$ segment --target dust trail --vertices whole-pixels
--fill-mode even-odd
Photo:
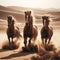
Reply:
[[[7,36],[5,32],[0,31],[0,50],[2,47],[2,43],[7,40]]]

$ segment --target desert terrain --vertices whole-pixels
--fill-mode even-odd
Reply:
[[[12,50],[6,50],[2,49],[3,45],[7,44],[8,42],[7,33],[6,35],[7,25],[7,17],[8,15],[12,15],[16,20],[15,24],[16,22],[16,26],[18,26],[20,30],[22,37],[23,35],[23,29],[25,24],[24,15],[24,11],[28,10],[32,10],[34,13],[35,19],[36,19],[34,23],[35,23],[35,24],[38,28],[38,32],[37,43],[38,45],[42,43],[41,40],[41,34],[40,33],[42,26],[43,28],[42,21],[41,17],[44,15],[46,15],[50,17],[52,21],[50,22],[50,26],[54,27],[53,28],[53,35],[51,41],[51,42],[55,47],[57,52],[58,50],[60,54],[60,10],[54,9],[44,9],[46,10],[40,9],[26,8],[22,7],[12,6],[3,7],[5,6],[0,6],[0,60],[18,60],[16,59],[21,60],[37,60],[35,59],[39,60],[43,60],[45,59],[41,58],[42,57],[38,54],[42,52],[35,53],[27,52],[20,52],[22,51],[23,41],[23,37],[19,39],[18,40],[18,41],[20,44],[18,49]],[[39,48],[44,52],[46,52],[45,49]],[[50,57],[50,54],[54,54],[49,52],[52,52],[50,51],[48,52]],[[59,57],[60,59],[60,55],[59,53]],[[47,58],[46,60],[48,60]],[[52,60],[51,58],[50,60]]]

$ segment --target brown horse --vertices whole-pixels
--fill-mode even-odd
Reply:
[[[42,43],[44,44],[48,43],[49,44],[53,34],[53,30],[52,27],[49,27],[49,22],[47,16],[43,16],[42,19],[44,19],[44,23],[42,28],[41,31],[41,35]]]
[[[16,27],[15,29],[14,22],[16,21],[14,21],[12,16],[8,16],[7,18],[8,18],[7,22],[8,22],[7,35],[9,41],[9,45],[10,45],[10,41],[11,39],[13,44],[13,38],[16,37],[18,37],[16,38],[22,37],[20,33],[19,28]]]
[[[29,46],[31,43],[32,38],[34,38],[34,42],[36,40],[38,32],[37,31],[36,25],[34,28],[33,25],[33,17],[31,15],[31,11],[26,11],[25,14],[25,25],[23,33],[24,40],[25,48],[27,45],[27,38],[29,38]]]

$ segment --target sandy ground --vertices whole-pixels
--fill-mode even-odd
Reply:
[[[1,59],[0,60],[30,60],[32,56],[36,56],[38,54],[35,53],[31,54],[33,53],[29,53],[25,52],[27,53],[22,52],[24,53],[14,52],[13,50],[11,51],[4,51],[0,53],[0,58],[3,58]]]
[[[37,56],[37,53],[33,53],[23,52],[17,51],[20,49],[12,50],[1,50],[2,46],[4,41],[8,41],[7,38],[6,32],[2,31],[0,31],[0,58],[3,58],[1,59],[0,60],[31,60],[32,55],[33,56]],[[53,31],[54,33],[52,38],[51,41],[53,43],[57,49],[60,49],[60,29],[54,29]],[[36,39],[40,41],[41,44],[40,31],[39,30],[38,38]],[[21,34],[22,34],[22,33],[21,32]]]

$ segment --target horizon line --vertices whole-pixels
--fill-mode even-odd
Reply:
[[[21,6],[13,5],[9,5],[3,6],[5,5],[0,5],[1,6],[5,7],[12,6],[21,7],[25,8],[29,8],[33,9],[31,8],[36,9],[60,9],[60,8],[50,7],[43,8],[41,7],[37,8],[39,7],[35,8],[37,7],[27,7]]]

